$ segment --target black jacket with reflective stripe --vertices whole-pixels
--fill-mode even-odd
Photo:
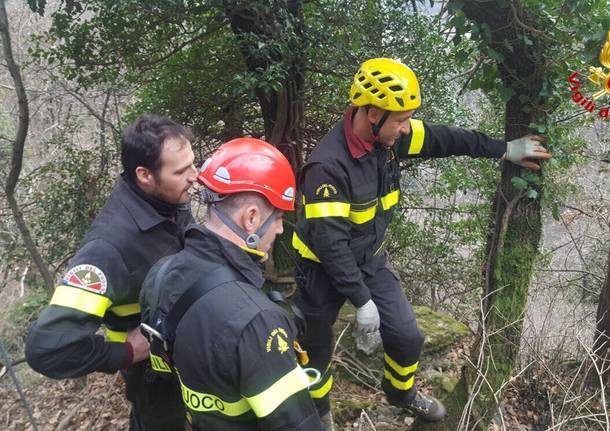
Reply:
[[[126,338],[126,332],[138,326],[141,317],[138,297],[141,285],[151,266],[161,257],[175,253],[183,248],[184,229],[193,221],[189,206],[178,211],[175,222],[158,214],[156,210],[128,185],[124,178],[120,178],[105,205],[93,223],[76,254],[70,262],[67,274],[57,287],[49,305],[45,308],[30,330],[26,341],[26,358],[31,367],[44,375],[55,378],[77,377],[96,371],[113,373],[125,366],[128,351],[123,342]],[[106,337],[95,334],[102,323],[106,328]],[[100,282],[86,284],[88,280]]]
[[[297,332],[294,323],[283,309],[271,301],[261,289],[263,282],[262,272],[251,254],[204,227],[194,226],[187,231],[185,248],[173,257],[160,282],[165,288],[164,296],[172,297],[174,292],[183,292],[195,283],[206,283],[205,273],[212,273],[221,265],[229,265],[243,276],[243,281],[229,281],[214,288],[191,305],[178,324],[172,357],[181,382],[183,400],[190,411],[194,428],[201,430],[321,430],[321,424],[307,389],[307,378],[297,364],[293,343]],[[161,262],[151,269],[151,279],[159,269]]]
[[[370,293],[364,284],[362,272],[372,276],[384,261],[382,250],[385,233],[394,213],[400,194],[400,176],[399,159],[419,157],[425,158],[467,155],[474,157],[500,157],[506,152],[506,142],[489,137],[479,132],[441,125],[428,125],[419,120],[411,119],[411,134],[401,136],[390,149],[377,143],[372,151],[354,159],[349,150],[342,121],[336,125],[313,150],[300,175],[297,221],[293,238],[293,246],[303,258],[320,263],[331,279],[336,289],[347,297],[358,308],[371,298]]]

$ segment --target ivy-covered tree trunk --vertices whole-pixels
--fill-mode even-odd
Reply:
[[[266,139],[275,146],[288,158],[296,174],[303,165],[303,150],[300,132],[303,120],[304,55],[303,20],[301,0],[246,1],[238,0],[227,0],[225,4],[225,13],[229,18],[233,31],[239,38],[241,51],[249,73],[259,78],[260,85],[255,90],[261,109]],[[292,282],[293,263],[284,250],[289,250],[292,236],[291,223],[285,223],[285,233],[276,239],[276,244],[283,246],[266,263],[266,277],[269,281],[282,284]],[[285,217],[294,223],[294,214],[289,214]]]
[[[492,208],[492,224],[487,243],[487,257],[483,272],[484,286],[480,329],[471,353],[471,361],[477,367],[464,366],[462,377],[453,394],[447,401],[448,417],[438,425],[418,423],[414,430],[486,430],[497,413],[503,387],[512,376],[518,356],[529,287],[541,237],[540,177],[512,163],[504,162],[500,182]],[[543,82],[544,64],[543,41],[535,32],[535,25],[515,0],[509,3],[487,2],[483,8],[477,0],[463,0],[457,7],[482,30],[483,42],[479,49],[496,61],[506,97],[505,140],[511,140],[531,133],[530,123],[544,123],[543,102],[540,97]]]

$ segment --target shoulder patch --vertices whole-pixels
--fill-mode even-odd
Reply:
[[[63,279],[64,283],[71,286],[85,289],[98,294],[104,294],[107,289],[107,279],[104,273],[100,269],[95,266],[87,264],[82,264],[74,267],[67,272]]]
[[[336,188],[333,184],[326,183],[322,184],[317,188],[315,192],[316,196],[318,196],[322,195],[322,197],[326,198],[331,196],[331,194],[333,195],[337,195],[337,190]]]
[[[275,348],[282,354],[289,350],[288,337],[286,331],[282,328],[274,328],[271,332],[267,339],[266,344],[266,350],[268,353],[271,352],[275,343]]]

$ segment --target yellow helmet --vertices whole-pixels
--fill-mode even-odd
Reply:
[[[350,92],[350,102],[357,106],[372,105],[388,111],[406,111],[418,108],[421,104],[420,92],[417,77],[410,68],[398,61],[386,58],[375,58],[364,62],[354,77]]]

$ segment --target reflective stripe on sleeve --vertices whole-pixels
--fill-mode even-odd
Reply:
[[[112,307],[110,309],[111,312],[116,315],[122,317],[133,315],[140,314],[141,311],[139,303],[135,303],[131,304],[126,304],[118,306]]]
[[[61,285],[56,287],[55,291],[49,304],[72,308],[88,314],[94,315],[101,318],[105,315],[107,309],[112,305],[112,301],[106,297],[74,287],[65,285]]]
[[[358,211],[350,210],[349,215],[349,220],[357,224],[363,224],[375,218],[376,210],[376,206],[372,206],[372,207],[365,210]]]
[[[119,342],[123,343],[127,341],[128,334],[124,331],[116,331],[106,328],[105,327],[105,332],[106,340],[112,342]]]
[[[266,416],[271,413],[288,398],[294,394],[302,390],[307,389],[308,378],[304,371],[297,365],[294,369],[286,374],[274,383],[267,389],[260,393],[250,397],[246,397],[247,400],[257,417],[261,418]]]
[[[380,198],[383,210],[386,211],[397,204],[399,202],[400,196],[400,192],[399,190],[395,190]]]
[[[306,219],[328,217],[349,217],[350,209],[350,204],[343,202],[319,202],[315,203],[305,204],[305,215]]]
[[[294,231],[292,239],[292,245],[294,249],[296,249],[303,258],[311,260],[320,263],[320,260],[298,236]]]
[[[419,154],[423,146],[424,141],[425,131],[423,123],[421,120],[411,119],[409,120],[412,132],[409,148],[408,154],[411,155]]]

